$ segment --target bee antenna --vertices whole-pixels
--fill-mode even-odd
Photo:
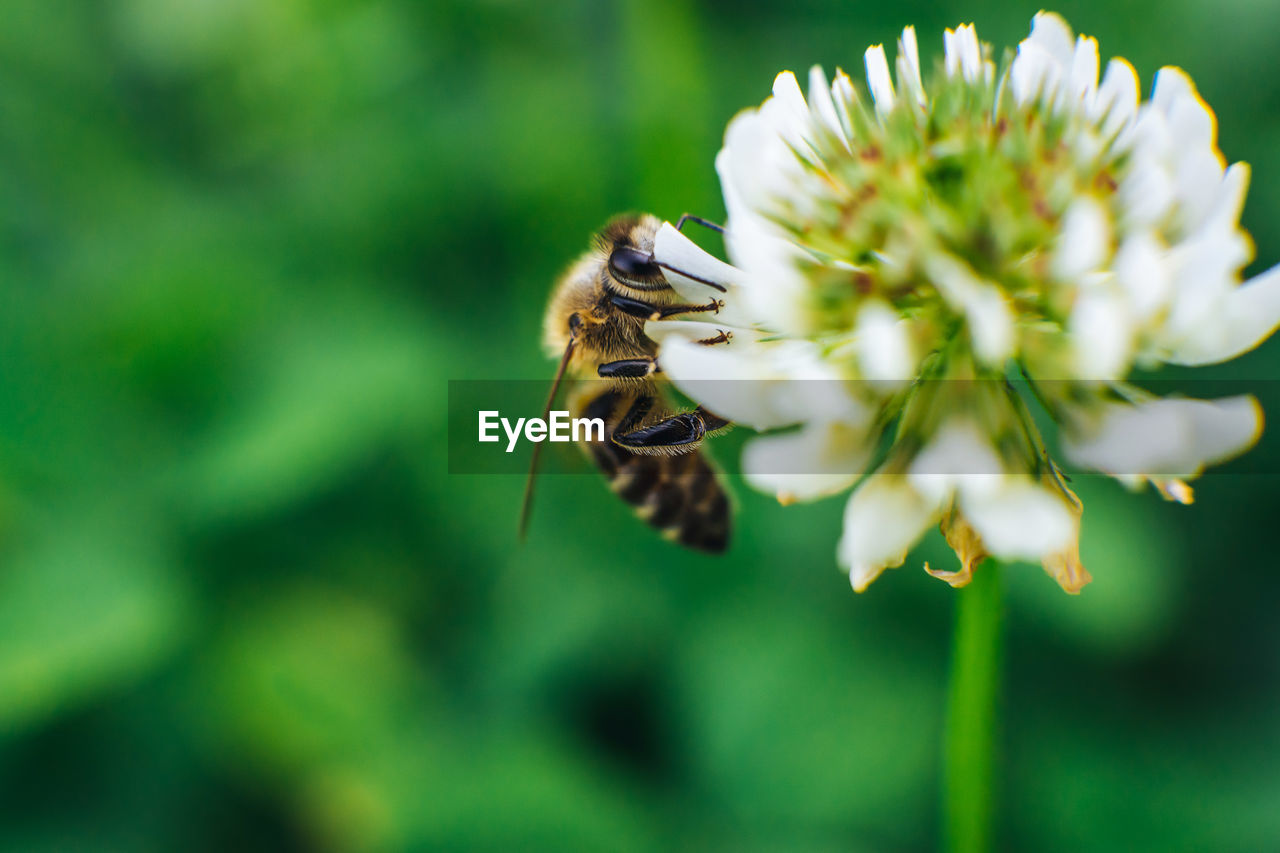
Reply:
[[[676,231],[680,231],[688,220],[694,222],[718,233],[724,236],[725,232],[724,227],[708,220],[686,212],[680,217],[675,226]],[[654,261],[660,268],[671,271],[722,292],[726,292],[727,288],[720,284],[692,274],[663,263]]]
[[[715,289],[721,292],[727,292],[727,288],[720,284],[707,279],[679,269],[673,266],[661,262],[655,261],[656,265],[662,269],[674,272],[684,277]]]
[[[524,491],[518,531],[519,541],[525,541],[531,510],[535,479],[542,443],[534,443],[528,474]],[[574,351],[576,342],[577,322],[578,318],[576,314],[571,318],[571,334],[553,381],[542,415],[544,422],[548,419],[553,403],[569,362]]]

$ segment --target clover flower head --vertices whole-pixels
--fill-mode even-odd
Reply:
[[[689,321],[650,323],[663,370],[689,395],[717,413],[761,430],[790,429],[752,439],[744,453],[748,481],[790,503],[856,488],[848,503],[837,556],[858,591],[904,557],[928,526],[938,522],[961,562],[958,571],[930,573],[962,586],[984,556],[1038,561],[1068,592],[1077,592],[1090,578],[1077,556],[1082,510],[1036,429],[1033,407],[1057,422],[1062,456],[1079,467],[1104,472],[1135,488],[1150,482],[1167,498],[1189,502],[1188,478],[1251,447],[1261,431],[1261,412],[1251,396],[1208,401],[1157,397],[1126,381],[1135,369],[1222,362],[1255,347],[1280,324],[1280,267],[1240,283],[1254,247],[1238,223],[1249,177],[1247,164],[1227,165],[1217,146],[1215,117],[1181,69],[1161,68],[1149,100],[1141,100],[1137,73],[1124,59],[1111,59],[1102,73],[1096,40],[1074,35],[1058,15],[1039,13],[1026,40],[998,66],[971,24],[944,32],[942,61],[923,69],[913,28],[903,30],[892,66],[882,45],[865,51],[866,95],[841,71],[810,70],[807,99],[790,71],[777,75],[771,98],[732,119],[716,162],[728,214],[725,238],[731,267],[714,261],[668,225],[659,235],[655,251],[675,268],[698,272],[728,289],[718,325],[735,327],[727,346],[705,347],[706,325]]]

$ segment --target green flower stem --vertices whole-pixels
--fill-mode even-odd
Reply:
[[[972,582],[958,592],[945,739],[943,808],[946,849],[958,853],[992,850],[994,805],[994,759],[996,735],[996,712],[1000,667],[1001,587],[999,565],[989,559],[975,571]]]

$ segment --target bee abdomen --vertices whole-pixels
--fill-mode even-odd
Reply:
[[[607,478],[612,491],[635,508],[636,514],[659,531],[667,539],[688,547],[718,554],[726,549],[730,533],[730,505],[722,485],[706,456],[698,450],[666,455],[638,454],[613,442],[612,437],[620,416],[634,401],[633,394],[610,389],[578,400],[578,407],[586,417],[602,417],[609,423],[602,441],[586,441],[583,445],[595,464]]]
[[[632,454],[624,449],[612,447],[613,455],[617,457],[616,473],[611,477],[610,488],[634,507],[638,516],[660,531],[665,538],[695,549],[718,553],[727,548],[730,526],[729,502],[706,457],[698,451],[672,456],[649,456]]]

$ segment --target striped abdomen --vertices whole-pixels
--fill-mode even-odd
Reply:
[[[703,453],[695,448],[682,453],[639,454],[612,442],[613,431],[637,395],[614,388],[601,388],[597,394],[578,404],[585,417],[603,417],[606,425],[604,441],[582,442],[588,454],[608,479],[611,490],[634,508],[638,516],[660,531],[665,538],[691,548],[716,553],[723,552],[727,546],[730,530],[730,504],[716,473]]]

